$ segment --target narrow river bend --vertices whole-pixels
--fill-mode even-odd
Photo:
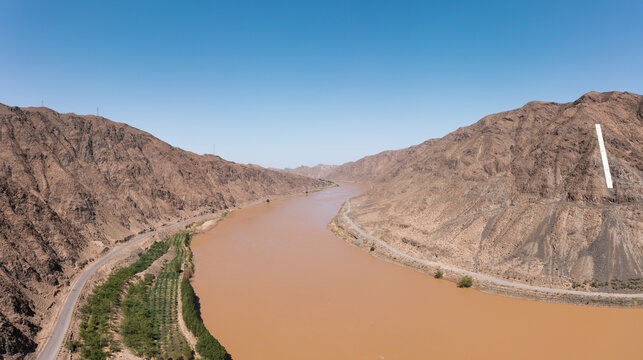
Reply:
[[[557,304],[515,299],[482,293],[473,289],[458,289],[454,284],[378,259],[337,237],[325,227],[346,199],[359,194],[364,188],[353,184],[343,185],[308,195],[273,201],[233,212],[213,229],[194,238],[192,244],[196,268],[193,284],[200,301],[203,320],[212,334],[220,340],[236,360],[259,359],[575,359],[642,359],[643,309],[623,309]]]

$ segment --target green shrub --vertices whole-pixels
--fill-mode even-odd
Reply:
[[[82,344],[80,341],[76,340],[67,340],[67,343],[66,341],[65,346],[70,352],[75,353],[79,350],[78,349]]]
[[[372,246],[371,244],[370,249],[371,252],[375,250],[375,246],[373,244]]]
[[[472,286],[473,285],[473,281],[472,277],[467,275],[460,278],[457,285],[460,288],[468,288]]]
[[[183,359],[187,360],[191,360],[194,359],[194,355],[192,349],[189,345],[186,344],[183,348],[182,351],[182,355]]]
[[[154,357],[158,355],[158,347],[157,340],[159,337],[158,329],[154,326],[152,315],[148,302],[149,285],[151,284],[153,278],[146,277],[131,285],[127,292],[122,302],[123,319],[121,326],[121,333],[123,337],[125,345],[132,349],[137,356],[145,356]]]
[[[443,276],[443,271],[441,269],[437,269],[434,274],[434,277],[437,279],[441,279]]]
[[[173,261],[172,264],[172,270],[177,273],[179,273],[181,270],[181,261]]]

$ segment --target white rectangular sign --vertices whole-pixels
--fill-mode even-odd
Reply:
[[[607,157],[606,151],[604,143],[600,124],[596,124],[596,131],[599,143],[599,147],[603,166],[605,178],[606,185],[609,190],[613,187],[612,180]]]

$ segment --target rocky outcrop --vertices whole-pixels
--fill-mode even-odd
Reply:
[[[334,168],[326,176],[331,179],[370,182],[374,188],[353,201],[352,217],[361,227],[403,251],[470,270],[527,283],[560,287],[581,286],[627,291],[640,288],[643,268],[643,95],[616,92],[602,93],[590,92],[572,103],[531,102],[519,109],[487,116],[471,126],[461,128],[440,139],[433,139],[407,149],[385,152]],[[601,123],[614,184],[612,191],[606,188],[594,123]]]
[[[36,335],[44,318],[54,316],[51,310],[54,297],[67,286],[70,278],[91,260],[115,245],[117,241],[160,225],[273,196],[302,192],[325,185],[320,181],[250,165],[236,164],[211,155],[202,156],[173,147],[140,130],[99,117],[61,114],[45,108],[22,108],[0,105],[0,249],[0,357],[20,357],[35,350]]]

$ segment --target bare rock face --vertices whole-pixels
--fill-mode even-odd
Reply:
[[[385,152],[334,168],[327,176],[331,179],[373,182],[373,190],[354,200],[352,218],[366,230],[408,253],[475,271],[529,283],[565,287],[584,281],[606,282],[616,278],[625,281],[643,278],[643,95],[617,92],[600,93],[590,92],[571,104],[531,102],[519,109],[487,116],[471,126],[459,129],[440,139],[433,139],[407,149]],[[594,123],[601,124],[614,185],[610,191],[606,187]]]
[[[55,294],[68,285],[71,276],[82,269],[89,261],[115,245],[117,241],[154,227],[268,197],[300,192],[323,186],[323,182],[301,176],[264,169],[257,166],[236,164],[211,155],[201,156],[171,146],[142,131],[100,117],[58,113],[46,108],[24,108],[0,105],[0,249],[0,358],[22,356],[36,349],[36,336],[44,317],[54,316],[50,311]]]

